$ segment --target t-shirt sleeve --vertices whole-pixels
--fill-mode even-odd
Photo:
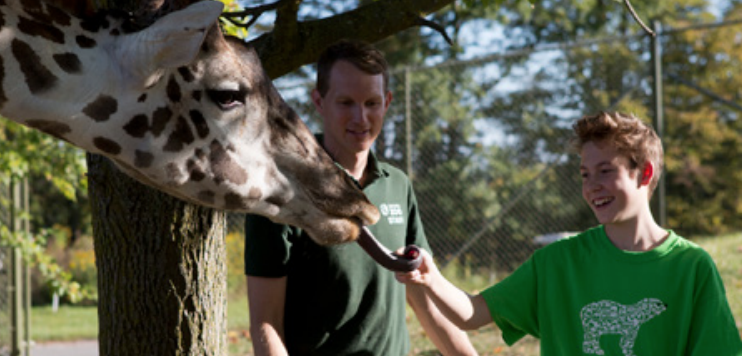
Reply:
[[[427,240],[421,220],[419,207],[416,198],[411,182],[408,185],[408,200],[409,214],[408,218],[407,245],[413,244],[428,251],[432,255],[433,253]]]
[[[291,228],[287,225],[277,224],[264,217],[256,215],[247,215],[245,222],[245,244],[244,257],[245,271],[246,275],[262,277],[281,277],[287,275],[290,247],[289,236],[293,233]]]
[[[493,320],[502,331],[503,339],[508,345],[512,345],[527,334],[539,337],[537,314],[537,283],[535,263],[533,256],[512,274],[500,282],[488,288],[480,294],[485,300]]]
[[[730,356],[742,356],[742,342],[728,303],[722,280],[714,263],[710,256],[704,254],[704,258],[698,266],[696,292],[693,298],[694,304],[691,326],[688,337],[688,349],[686,355],[701,356],[707,355]]]

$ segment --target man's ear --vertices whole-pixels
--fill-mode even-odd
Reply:
[[[316,110],[321,113],[322,107],[322,97],[319,91],[316,88],[312,90],[311,94],[311,98]]]
[[[649,185],[654,175],[654,167],[652,163],[648,161],[647,161],[644,166],[642,170],[641,179],[641,185]]]

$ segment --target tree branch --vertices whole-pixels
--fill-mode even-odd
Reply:
[[[265,34],[251,41],[259,55],[269,76],[273,78],[279,77],[303,65],[315,62],[320,53],[327,45],[344,38],[352,38],[364,40],[373,43],[412,27],[424,25],[436,29],[428,23],[421,23],[421,17],[437,11],[454,2],[454,0],[377,0],[366,5],[347,12],[323,19],[301,22],[286,23],[283,19],[279,22],[277,17],[276,26],[273,32]],[[294,0],[298,6],[299,0]]]
[[[657,36],[656,35],[640,18],[634,9],[630,2],[630,0],[624,0],[623,2],[625,6],[630,13],[633,17],[645,31],[653,37]]]
[[[417,25],[423,27],[428,27],[439,33],[446,41],[450,46],[453,46],[453,42],[446,32],[444,28],[439,24],[419,16]]]

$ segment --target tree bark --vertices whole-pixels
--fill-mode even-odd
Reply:
[[[108,160],[101,156],[88,154],[89,187],[93,224],[99,295],[99,355],[111,356],[152,355],[226,355],[226,251],[225,244],[226,216],[223,212],[186,203],[137,182],[122,173]]]
[[[321,52],[327,46],[343,38],[351,38],[360,39],[373,43],[415,26],[421,26],[421,17],[438,11],[455,1],[453,0],[378,0],[350,11],[330,17],[312,21],[296,22],[295,17],[289,16],[278,17],[273,31],[260,36],[250,42],[258,53],[268,76],[275,79],[304,65],[316,62]],[[295,6],[293,2],[288,2],[286,6]],[[283,13],[291,12],[284,8]]]

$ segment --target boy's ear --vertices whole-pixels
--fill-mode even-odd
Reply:
[[[641,182],[642,185],[648,185],[653,177],[654,173],[654,168],[652,163],[648,161],[649,162],[646,162],[642,171]]]

